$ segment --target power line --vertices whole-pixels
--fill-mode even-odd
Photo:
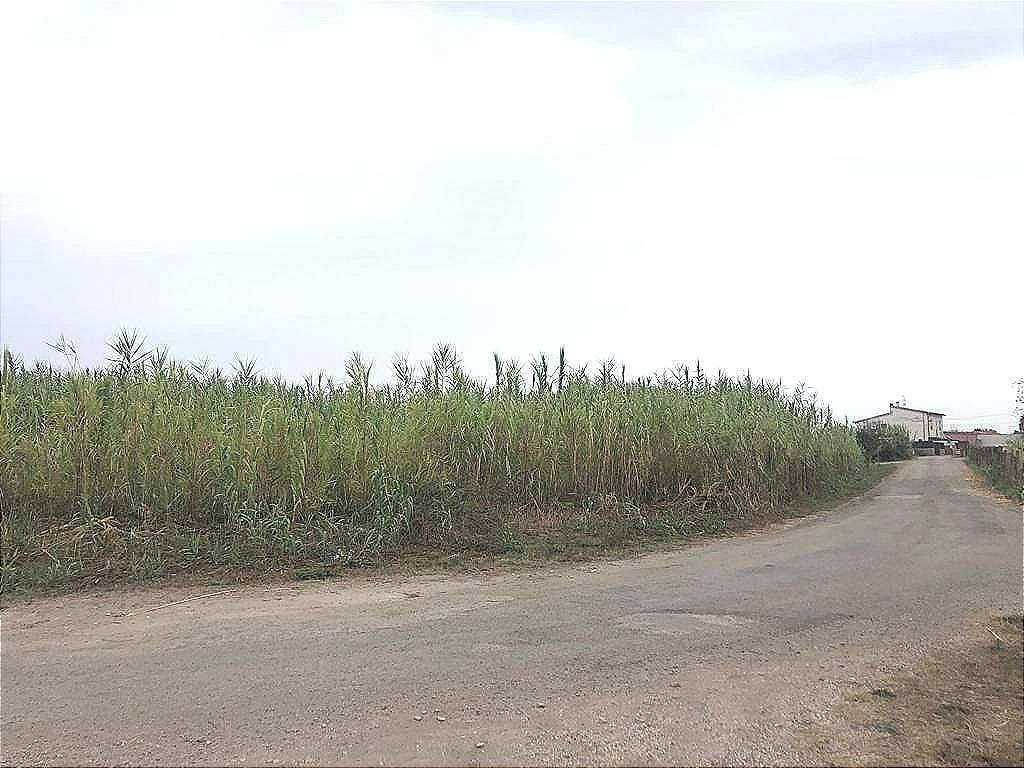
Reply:
[[[1017,414],[1011,411],[1012,412],[1005,412],[968,416],[952,415],[946,414],[945,418],[952,420],[965,420],[985,418],[992,418],[1012,416],[1016,416]]]

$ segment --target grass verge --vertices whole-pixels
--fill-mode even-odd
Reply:
[[[724,519],[716,517],[706,525],[694,524],[685,529],[664,524],[664,519],[672,519],[671,510],[617,508],[600,512],[561,509],[542,513],[535,509],[508,510],[506,514],[486,516],[504,525],[501,536],[471,540],[458,547],[409,546],[381,565],[361,565],[303,557],[250,557],[208,531],[181,532],[139,542],[148,547],[98,565],[103,569],[89,572],[69,566],[58,568],[44,562],[22,569],[16,584],[5,594],[22,598],[131,584],[227,584],[322,579],[369,574],[384,575],[412,572],[455,572],[522,568],[560,562],[577,562],[627,556],[675,548],[697,539],[734,534],[829,510],[866,493],[896,470],[897,464],[871,464],[862,475],[832,490],[774,510]]]
[[[983,481],[1010,500],[1019,504],[1024,504],[1024,487],[1017,487],[1011,479],[989,466],[978,463],[969,457],[965,457],[965,462],[977,478]]]

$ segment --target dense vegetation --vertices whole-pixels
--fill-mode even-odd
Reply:
[[[966,453],[967,461],[984,475],[996,488],[1014,501],[1024,504],[1024,439],[1011,442],[1007,446],[995,447],[967,446]]]
[[[871,423],[858,428],[856,432],[856,439],[868,461],[897,461],[912,458],[914,454],[913,446],[909,433],[905,427],[897,425],[891,425],[883,423]]]
[[[1014,382],[1017,388],[1016,399],[1017,411],[1020,415],[1017,431],[1022,435],[1002,447],[987,447],[975,445],[967,445],[965,453],[968,463],[983,475],[1000,491],[1013,500],[1024,504],[1024,377]]]
[[[4,586],[50,584],[76,579],[142,577],[171,570],[266,563],[371,563],[416,547],[502,551],[553,530],[595,536],[601,542],[636,534],[686,536],[748,524],[756,516],[801,500],[837,493],[864,476],[866,464],[852,433],[801,391],[788,392],[776,383],[729,377],[681,367],[642,380],[628,380],[624,369],[609,360],[592,371],[539,357],[527,367],[496,357],[493,383],[468,377],[452,349],[438,346],[431,361],[418,367],[397,359],[391,383],[372,384],[369,366],[354,355],[341,383],[320,375],[298,384],[258,375],[253,364],[240,362],[232,374],[170,359],[165,349],[145,351],[142,339],[122,332],[106,369],[81,369],[71,344],[56,345],[68,356],[69,366],[27,365],[5,350],[0,387],[0,477]]]

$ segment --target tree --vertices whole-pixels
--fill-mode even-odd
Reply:
[[[1020,413],[1020,418],[1017,431],[1024,434],[1024,378],[1016,380],[1017,389],[1017,393],[1016,397],[1017,407],[1015,410]]]

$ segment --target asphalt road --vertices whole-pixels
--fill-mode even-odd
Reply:
[[[193,764],[274,763],[564,764],[597,763],[806,763],[866,761],[864,734],[840,718],[837,704],[888,671],[907,669],[925,652],[955,640],[964,627],[1001,611],[1021,611],[1022,510],[985,493],[956,458],[938,457],[911,461],[867,495],[832,512],[751,535],[717,540],[633,559],[480,577],[433,577],[250,588],[155,610],[149,608],[213,589],[139,590],[39,600],[6,608],[2,614],[2,755],[4,764],[135,763]]]

